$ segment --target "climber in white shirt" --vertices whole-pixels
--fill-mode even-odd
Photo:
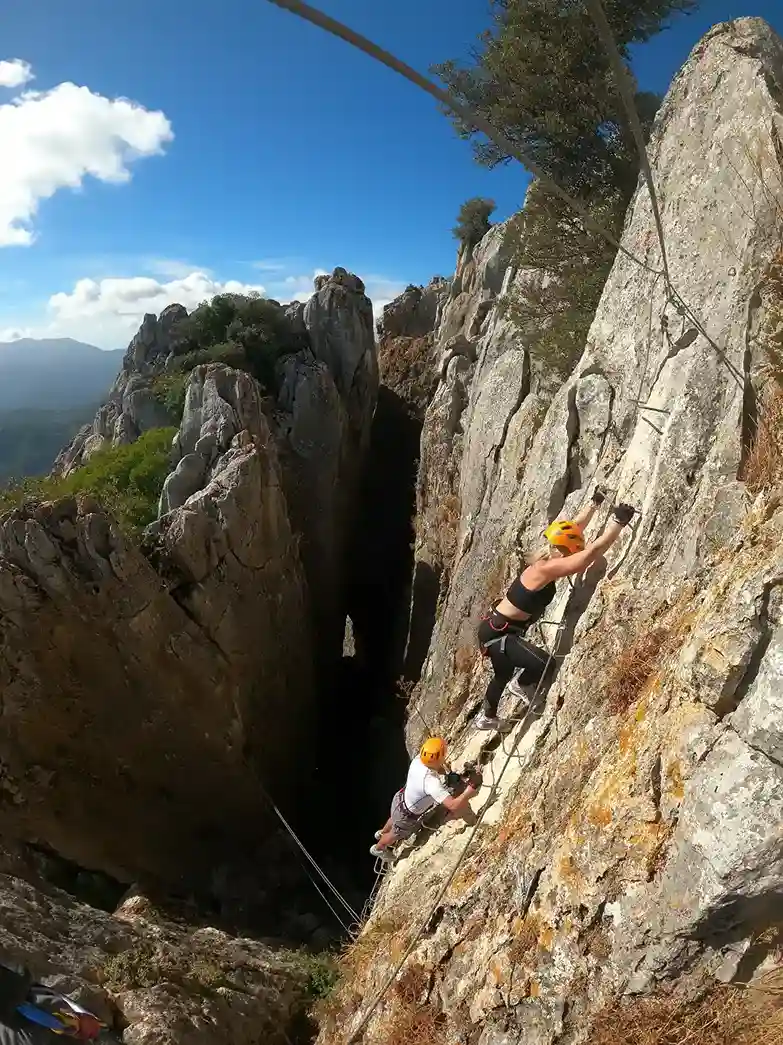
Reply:
[[[468,774],[464,789],[458,796],[453,796],[446,785],[444,774],[447,749],[446,741],[437,737],[430,737],[423,744],[419,754],[411,763],[405,787],[396,794],[392,802],[390,817],[382,829],[376,833],[377,843],[370,848],[370,854],[389,862],[394,858],[390,850],[397,842],[409,837],[417,831],[424,815],[439,805],[452,813],[460,812],[481,787],[481,777],[473,771]]]

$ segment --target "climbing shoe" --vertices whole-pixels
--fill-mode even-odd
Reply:
[[[382,860],[386,863],[390,864],[393,863],[395,858],[393,852],[387,849],[380,849],[377,845],[373,845],[369,851],[371,855]]]
[[[503,733],[507,733],[513,728],[513,724],[505,720],[490,716],[480,713],[475,722],[476,729],[490,731],[495,731]]]
[[[530,696],[519,683],[515,676],[506,686],[506,690],[523,703],[521,703],[517,706],[516,711],[517,716],[530,705]]]
[[[375,837],[376,841],[380,839],[382,835],[383,832],[381,830],[377,830],[374,834],[374,839]]]

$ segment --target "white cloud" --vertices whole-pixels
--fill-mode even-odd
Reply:
[[[172,127],[164,113],[150,110],[124,98],[110,99],[67,81],[47,91],[27,91],[0,107],[0,246],[29,245],[35,239],[31,224],[37,213],[40,202],[64,188],[79,189],[87,175],[108,183],[126,183],[131,177],[128,165],[137,159],[162,153],[165,145],[173,139]]]
[[[0,60],[0,87],[9,88],[17,88],[24,85],[34,79],[32,69],[29,63],[20,59],[13,59],[9,60]]]
[[[97,280],[87,278],[79,280],[70,292],[57,293],[49,299],[48,308],[51,318],[50,322],[36,331],[36,336],[70,336],[109,348],[124,347],[136,331],[145,313],[158,313],[169,304],[178,303],[190,309],[219,293],[264,293],[263,286],[242,283],[236,280],[218,281],[203,271],[193,271],[184,277],[162,282],[152,277],[108,278]]]
[[[310,275],[290,275],[282,279],[274,281],[269,284],[269,295],[283,303],[290,302],[296,300],[307,302],[314,292],[314,281],[316,276],[328,274],[325,269],[317,268]]]
[[[208,276],[212,275],[212,270],[195,265],[190,262],[173,259],[164,259],[154,258],[148,260],[143,266],[146,270],[160,276],[175,280],[184,279],[194,272],[202,273]]]
[[[8,328],[0,328],[0,343],[4,343],[18,340],[34,336],[33,328],[19,327],[12,327]]]
[[[46,314],[38,319],[30,313],[17,311],[4,317],[6,329],[0,331],[0,342],[23,337],[71,337],[107,348],[124,348],[137,330],[146,312],[158,313],[169,304],[178,303],[191,310],[202,301],[224,292],[247,294],[253,292],[284,302],[295,300],[307,301],[312,294],[314,276],[327,273],[325,269],[318,268],[308,275],[289,275],[264,286],[233,280],[219,280],[208,269],[192,267],[187,272],[185,262],[165,259],[138,259],[139,266],[149,272],[170,273],[170,280],[150,274],[127,277],[84,278],[77,281],[69,291],[54,294],[48,299]],[[381,314],[383,306],[404,289],[404,284],[376,275],[368,275],[365,279],[367,293],[372,299],[376,318]]]

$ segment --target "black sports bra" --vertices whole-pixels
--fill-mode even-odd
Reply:
[[[531,591],[522,584],[521,578],[518,574],[506,592],[506,598],[519,611],[530,615],[530,623],[539,618],[556,594],[556,585],[553,580],[539,590]]]

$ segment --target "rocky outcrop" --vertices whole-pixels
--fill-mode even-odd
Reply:
[[[84,905],[39,879],[20,858],[4,852],[0,858],[0,960],[23,962],[35,977],[94,1012],[127,1045],[180,1045],[203,1042],[210,1045],[284,1045],[305,1039],[313,964],[306,954],[256,940],[233,937],[215,928],[166,920],[140,893],[130,894],[113,915]]]
[[[80,430],[70,445],[61,452],[52,468],[55,474],[66,475],[85,462],[104,445],[120,445],[133,442],[148,429],[170,425],[176,420],[156,396],[152,387],[152,378],[165,368],[167,360],[173,357],[180,345],[178,328],[188,312],[180,305],[170,305],[158,317],[153,314],[146,314],[138,332],[130,343],[123,360],[122,368],[109,394],[107,402],[99,409],[93,422]]]
[[[306,587],[287,510],[276,447],[259,411],[253,417],[256,431],[242,427],[241,410],[259,394],[250,376],[212,366],[194,373],[194,386],[204,386],[230,423],[218,434],[217,457],[199,490],[152,529],[146,554],[120,532],[114,521],[89,499],[69,500],[11,512],[0,523],[0,684],[5,700],[0,724],[4,835],[44,840],[64,856],[127,881],[136,877],[208,882],[216,851],[237,853],[256,844],[270,818],[255,774],[284,786],[294,771],[287,752],[308,747],[308,715],[314,698],[310,664],[300,651],[307,648]],[[279,622],[292,618],[301,622],[297,641]]]
[[[382,318],[378,325],[378,332],[381,337],[395,338],[399,337],[412,338],[423,337],[435,330],[439,325],[443,307],[449,299],[450,282],[442,277],[434,277],[425,287],[409,285],[401,295],[384,307]]]
[[[437,607],[448,591],[453,569],[459,557],[470,548],[480,513],[488,515],[484,495],[498,483],[497,504],[512,496],[518,480],[516,469],[503,468],[501,458],[506,442],[520,432],[531,441],[552,397],[552,382],[539,364],[533,364],[528,348],[535,342],[536,330],[521,330],[504,313],[499,304],[512,288],[534,277],[507,265],[504,238],[508,225],[496,225],[478,245],[462,248],[458,256],[456,274],[438,311],[438,322],[425,341],[418,341],[419,386],[427,390],[418,400],[428,403],[422,438],[417,487],[417,516],[414,578],[405,673],[410,681],[418,679],[432,634]],[[502,515],[484,521],[483,535],[489,548],[504,525]],[[382,337],[379,347],[382,369],[386,348]]]
[[[0,823],[5,837],[45,843],[64,857],[127,881],[139,879],[210,890],[216,862],[247,864],[267,838],[273,816],[260,784],[271,788],[289,811],[296,806],[317,725],[317,684],[329,686],[325,669],[340,662],[345,619],[346,549],[377,391],[377,369],[370,304],[358,279],[339,269],[323,279],[308,306],[290,306],[289,318],[313,347],[279,359],[275,396],[246,373],[217,364],[196,367],[189,376],[185,405],[160,503],[160,519],[146,530],[141,546],[125,536],[107,513],[89,497],[22,507],[0,517],[0,792]],[[148,317],[131,345],[107,415],[132,400],[133,382],[161,373],[181,347],[176,331],[185,311],[171,306],[158,320]],[[74,443],[71,466],[85,459]]]
[[[295,529],[301,537],[301,553],[307,577],[315,596],[311,606],[318,636],[319,669],[330,675],[341,655],[346,615],[345,578],[350,556],[349,544],[378,393],[378,364],[374,338],[371,305],[358,278],[339,268],[330,276],[316,277],[316,292],[306,305],[291,306],[309,334],[311,351],[285,357],[279,365],[280,384],[274,419],[284,465],[283,479]]]
[[[383,316],[378,325],[378,355],[382,384],[402,401],[411,416],[421,423],[438,383],[438,361],[440,353],[436,334],[443,309],[449,298],[450,283],[437,276],[425,287],[410,286],[396,299],[384,308]]]
[[[449,361],[424,421],[416,570],[440,571],[432,636],[407,726],[411,749],[428,726],[450,737],[454,762],[479,757],[486,765],[479,810],[497,785],[470,848],[465,824],[457,820],[408,851],[388,877],[365,935],[364,960],[347,983],[320,1040],[326,1045],[349,1038],[459,860],[459,867],[432,919],[420,931],[398,990],[389,991],[369,1022],[368,1038],[388,1041],[402,1021],[433,1017],[445,1041],[467,1040],[483,1045],[588,1041],[592,1017],[606,1006],[688,982],[747,981],[776,957],[783,874],[779,713],[781,560],[779,491],[753,499],[743,481],[759,385],[770,368],[761,331],[780,210],[783,44],[764,22],[752,18],[716,26],[698,45],[666,96],[649,145],[676,298],[666,293],[648,191],[641,185],[627,217],[623,245],[639,262],[618,254],[578,366],[550,401],[539,391],[525,343],[491,307],[477,325],[488,289],[468,294],[458,277],[439,327],[444,337],[464,336],[469,347]],[[641,509],[638,521],[611,552],[604,577],[594,570],[572,589],[565,584],[534,637],[557,658],[556,677],[540,707],[501,744],[467,729],[488,678],[473,639],[478,614],[515,571],[549,519],[577,511],[598,481]],[[445,498],[451,497],[451,543],[432,552]],[[472,286],[498,286],[498,274],[472,262]],[[494,256],[495,229],[477,249],[476,260]]]

